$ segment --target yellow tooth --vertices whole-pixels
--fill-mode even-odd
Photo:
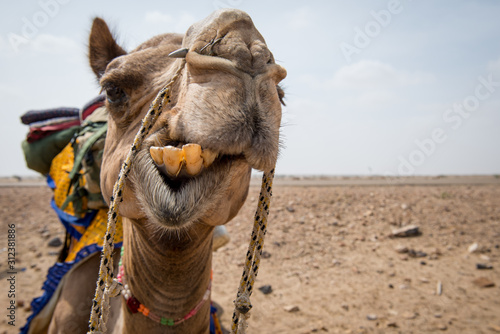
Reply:
[[[172,146],[167,146],[163,148],[163,162],[165,166],[168,173],[173,176],[177,176],[181,168],[182,162],[184,155],[183,150]]]
[[[213,162],[217,156],[217,153],[212,152],[211,150],[206,149],[201,153],[201,157],[203,158],[203,163],[204,167],[209,167]]]
[[[182,147],[182,151],[184,152],[184,156],[186,163],[186,170],[189,175],[197,175],[201,170],[203,162],[201,155],[202,153],[201,146],[197,144],[187,144]]]
[[[159,166],[163,164],[163,149],[159,147],[150,147],[150,152],[151,156],[156,164]]]

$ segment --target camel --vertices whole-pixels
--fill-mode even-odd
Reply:
[[[273,169],[278,156],[281,110],[284,94],[279,84],[286,76],[286,70],[276,63],[263,38],[254,25],[249,15],[239,10],[226,9],[217,11],[189,28],[185,35],[165,34],[154,37],[128,53],[118,45],[104,20],[94,18],[89,39],[89,57],[90,65],[107,97],[106,106],[109,112],[108,129],[101,170],[101,187],[105,199],[109,200],[120,169],[150,104],[165,84],[178,72],[178,78],[172,87],[168,104],[150,131],[138,152],[125,187],[119,213],[123,218],[124,239],[123,243],[122,272],[126,290],[122,297],[111,298],[111,310],[107,327],[109,333],[209,333],[210,304],[204,296],[209,295],[211,281],[212,237],[214,227],[228,223],[239,211],[247,197],[252,168],[264,171]],[[87,333],[88,317],[95,286],[99,259],[95,256],[70,273],[64,284],[47,333]],[[145,312],[130,312],[138,307],[130,304],[130,295],[157,317],[145,316]],[[164,319],[181,319],[192,315],[180,324],[164,323]]]

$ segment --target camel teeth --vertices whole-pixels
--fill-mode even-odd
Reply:
[[[163,148],[163,162],[167,171],[169,175],[173,176],[177,176],[181,169],[182,163],[184,156],[184,150],[171,146],[167,146]]]
[[[217,156],[217,153],[207,149],[206,149],[202,151],[201,156],[203,159],[203,166],[206,168],[210,166],[213,163]]]
[[[202,150],[201,146],[197,144],[185,144],[180,148],[172,146],[161,147],[153,146],[149,149],[151,157],[160,170],[166,173],[172,177],[176,177],[180,174],[192,176],[198,175],[204,167],[206,168],[212,165],[218,155],[218,154],[208,149]]]
[[[185,165],[187,173],[192,176],[199,174],[202,168],[203,163],[202,152],[201,146],[197,144],[187,144],[182,147],[183,154],[184,152]]]
[[[151,156],[155,163],[159,166],[163,164],[163,148],[159,147],[150,147],[150,152]]]

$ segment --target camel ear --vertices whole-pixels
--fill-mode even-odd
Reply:
[[[104,20],[96,17],[93,22],[89,39],[89,57],[90,65],[93,71],[99,79],[103,74],[108,64],[115,58],[126,54],[126,51],[121,48],[116,42],[108,26]]]

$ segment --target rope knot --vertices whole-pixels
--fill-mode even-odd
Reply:
[[[239,295],[234,302],[236,308],[239,313],[244,314],[244,315],[248,313],[252,307],[252,306],[249,295],[246,293],[242,293],[244,294]]]
[[[110,297],[118,297],[123,289],[123,284],[116,279],[113,279],[108,289],[107,288]]]

